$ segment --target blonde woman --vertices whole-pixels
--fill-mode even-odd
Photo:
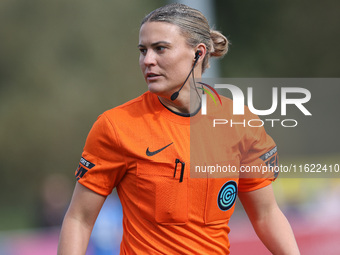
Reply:
[[[200,107],[201,91],[188,84],[192,76],[199,78],[208,66],[210,57],[221,57],[228,51],[228,40],[220,33],[210,29],[206,18],[198,11],[182,4],[170,4],[156,10],[147,15],[141,23],[138,46],[140,53],[139,63],[149,90],[137,98],[102,114],[93,126],[88,136],[76,175],[77,181],[72,200],[63,222],[58,251],[58,255],[77,254],[85,254],[92,228],[106,197],[116,188],[123,208],[123,236],[119,254],[229,254],[228,221],[234,209],[234,201],[227,207],[218,202],[218,196],[227,187],[237,191],[257,234],[269,250],[274,254],[299,254],[293,233],[287,220],[278,207],[271,188],[271,182],[276,178],[244,179],[224,179],[190,178],[190,120],[199,114]],[[265,164],[260,156],[276,147],[274,142],[262,131],[253,136],[239,135],[245,132],[241,131],[236,134],[240,142],[249,144],[248,151],[234,151],[228,148],[229,153],[240,155],[248,160],[248,164]],[[223,98],[225,107],[229,105],[227,100]],[[190,94],[197,95],[190,99]]]

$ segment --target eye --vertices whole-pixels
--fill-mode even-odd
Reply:
[[[164,46],[158,46],[155,48],[157,52],[162,52],[167,48]]]
[[[143,55],[145,55],[147,51],[145,48],[139,48],[140,53]]]

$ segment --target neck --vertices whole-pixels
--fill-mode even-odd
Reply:
[[[186,84],[180,92],[176,100],[172,101],[170,98],[158,96],[159,99],[162,103],[164,105],[170,109],[175,112],[184,113],[192,113],[196,111],[200,106],[201,102],[201,96],[202,92],[200,89],[196,89],[194,84],[190,85]]]

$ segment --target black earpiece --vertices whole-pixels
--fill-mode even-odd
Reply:
[[[189,77],[196,65],[200,56],[202,56],[202,51],[198,50],[195,53],[195,58],[194,58],[195,60],[192,68],[186,79],[180,89],[172,94],[171,96],[171,100],[174,101],[179,95],[179,93],[187,81]]]
[[[201,55],[202,57],[202,51],[198,50],[197,50],[195,54],[195,60],[199,58]]]

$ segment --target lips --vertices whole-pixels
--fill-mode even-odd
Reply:
[[[147,78],[151,77],[155,77],[160,75],[152,72],[148,72],[146,75]]]
[[[157,74],[158,73],[149,72],[147,73],[146,74],[146,79],[149,81],[157,80],[161,75]]]

